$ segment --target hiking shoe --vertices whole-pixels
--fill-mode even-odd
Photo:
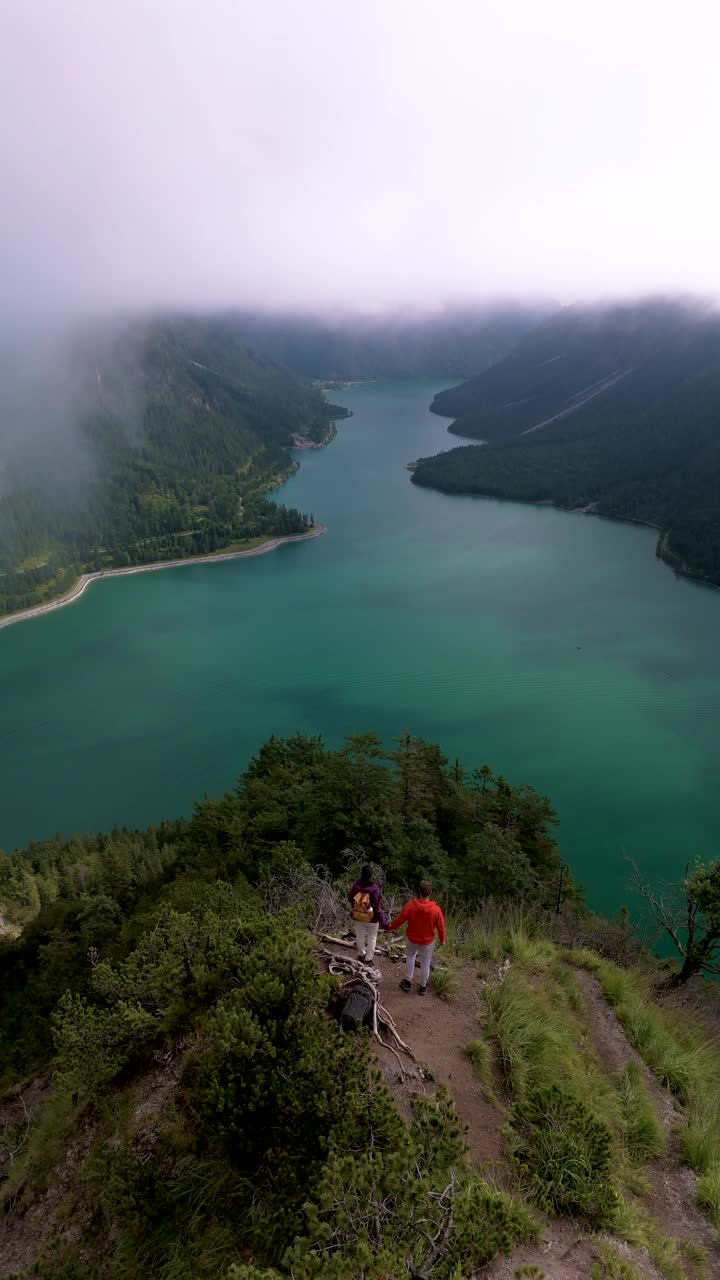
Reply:
[[[400,984],[400,989],[405,992],[410,992],[412,988],[412,983],[406,979],[403,979]]]
[[[421,985],[418,990],[418,994],[422,996],[426,996],[428,990],[427,985]]]

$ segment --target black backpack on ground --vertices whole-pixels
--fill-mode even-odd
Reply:
[[[335,1002],[332,1011],[344,1031],[356,1031],[362,1026],[372,1027],[374,998],[369,986],[361,981],[357,984],[344,988]]]

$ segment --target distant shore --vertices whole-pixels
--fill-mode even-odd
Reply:
[[[265,554],[284,544],[317,538],[326,532],[326,526],[319,524],[304,534],[282,535],[271,539],[256,547],[245,550],[218,553],[157,562],[83,574],[68,593],[53,600],[0,618],[0,629],[24,621],[34,618],[71,604],[80,598],[91,583],[97,580],[199,564],[214,563]]]

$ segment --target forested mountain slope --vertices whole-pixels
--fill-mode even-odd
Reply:
[[[484,374],[435,397],[434,411],[457,417],[450,431],[487,442],[482,448],[463,447],[420,461],[413,473],[413,482],[448,491],[538,501],[651,523],[663,531],[658,553],[683,571],[720,584],[720,319],[716,313],[660,302],[595,310],[569,309],[523,338],[512,353]]]
[[[260,534],[301,532],[307,527],[305,516],[270,503],[262,493],[288,473],[293,432],[321,443],[330,437],[333,416],[345,413],[327,404],[318,389],[246,346],[245,339],[226,318],[171,317],[132,321],[110,328],[73,334],[64,349],[64,402],[47,405],[48,428],[40,442],[29,432],[1,462],[0,519],[0,613],[21,608],[58,593],[81,572],[207,553]],[[66,428],[53,437],[52,418],[57,412]]]
[[[149,829],[37,843],[0,861],[0,1280],[141,1280],[522,1280],[711,1280],[720,1266],[720,1060],[714,1036],[687,1002],[705,994],[702,1017],[714,1016],[711,994],[686,988],[682,1008],[656,987],[664,975],[622,922],[601,921],[585,910],[568,874],[562,878],[549,801],[483,767],[470,771],[446,759],[437,745],[403,734],[389,750],[370,732],[329,751],[317,738],[269,739],[227,796],[197,803],[191,819]],[[447,946],[436,952],[428,995],[400,992],[403,944],[394,940],[379,956],[378,993],[408,1049],[384,1050],[369,1030],[342,1030],[329,1011],[338,980],[327,977],[328,962],[353,950],[326,939],[347,932],[349,883],[366,860],[382,881],[385,908],[393,916],[421,875],[430,875],[448,918]]]
[[[549,313],[546,306],[517,306],[477,308],[453,308],[426,315],[409,312],[374,315],[331,314],[327,315],[242,312],[231,317],[250,346],[310,378],[333,381],[393,378],[469,376],[489,367],[511,349],[516,341]]]

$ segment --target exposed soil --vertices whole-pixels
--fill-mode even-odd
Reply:
[[[547,1225],[541,1243],[521,1245],[515,1248],[510,1256],[498,1256],[482,1273],[483,1280],[514,1280],[517,1269],[523,1266],[536,1266],[547,1280],[589,1280],[593,1263],[599,1256],[596,1246],[579,1231],[577,1224],[567,1221],[555,1221]],[[648,1280],[663,1280],[654,1274],[648,1274]]]
[[[99,1125],[97,1114],[90,1111],[80,1122],[79,1130],[63,1152],[61,1159],[48,1175],[46,1188],[25,1207],[20,1194],[16,1201],[0,1207],[0,1280],[10,1280],[35,1262],[48,1247],[57,1248],[59,1242],[74,1244],[91,1238],[91,1209],[77,1193],[76,1184],[78,1171],[84,1163],[98,1137]],[[184,1063],[184,1046],[178,1046],[174,1053],[157,1059],[151,1069],[136,1080],[134,1120],[138,1131],[138,1145],[147,1151],[154,1142],[154,1123],[178,1087]],[[43,1076],[32,1082],[24,1092],[24,1098],[37,1110],[47,1094],[49,1076]],[[12,1105],[14,1100],[8,1094],[0,1103],[0,1108]]]
[[[634,1267],[643,1280],[667,1280],[648,1257],[647,1251],[633,1248],[617,1238],[607,1236],[594,1238],[583,1236],[573,1222],[560,1220],[547,1224],[540,1245],[524,1245],[515,1249],[510,1257],[497,1257],[481,1274],[483,1280],[515,1280],[517,1270],[523,1266],[536,1266],[547,1280],[590,1280],[593,1263],[601,1259],[600,1245],[606,1240],[616,1253]]]
[[[65,1149],[61,1160],[52,1171],[45,1190],[24,1207],[21,1196],[14,1202],[4,1205],[0,1213],[0,1280],[9,1280],[32,1265],[43,1253],[49,1242],[62,1233],[68,1242],[80,1240],[88,1225],[89,1213],[72,1195],[72,1188],[78,1169],[85,1161],[95,1138],[95,1125],[85,1120],[76,1136]],[[72,1204],[72,1213],[67,1212]]]
[[[50,1090],[51,1078],[50,1072],[46,1071],[23,1081],[11,1087],[0,1098],[0,1135],[14,1126],[32,1121],[48,1095]],[[0,1175],[3,1171],[2,1156],[2,1145],[0,1141]]]
[[[458,1114],[466,1126],[471,1159],[477,1164],[502,1159],[503,1145],[500,1130],[502,1118],[497,1108],[486,1098],[471,1061],[464,1052],[464,1046],[478,1036],[482,999],[481,988],[474,968],[469,966],[458,971],[459,989],[457,996],[450,1001],[441,1000],[432,990],[432,977],[427,996],[419,997],[416,985],[410,993],[401,992],[399,984],[404,974],[404,966],[385,957],[377,957],[377,966],[384,976],[379,998],[394,1020],[400,1035],[412,1048],[419,1062],[428,1067],[435,1083],[446,1085],[453,1096]],[[408,1088],[414,1092],[423,1084],[410,1078],[402,1085],[396,1058],[380,1049],[379,1054],[386,1080],[397,1099],[407,1107]]]

